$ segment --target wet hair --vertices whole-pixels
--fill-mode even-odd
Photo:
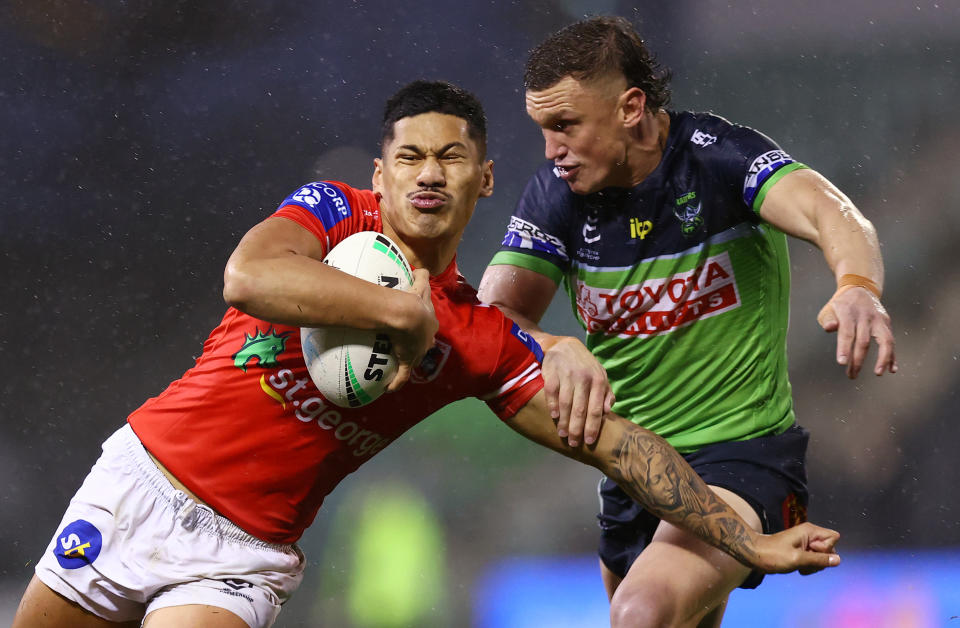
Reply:
[[[660,65],[629,21],[621,17],[599,16],[586,19],[567,26],[549,37],[531,52],[525,68],[524,85],[527,91],[539,91],[549,88],[568,76],[582,82],[613,74],[622,74],[630,87],[639,87],[646,95],[647,108],[655,111],[668,105],[671,97],[670,86],[671,72]]]
[[[478,98],[473,94],[448,82],[418,80],[405,85],[387,101],[384,110],[381,133],[381,147],[385,146],[394,138],[394,124],[401,119],[432,112],[455,116],[467,121],[468,136],[477,143],[483,156],[486,150],[486,120],[483,108]]]

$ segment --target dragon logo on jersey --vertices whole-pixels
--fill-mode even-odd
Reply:
[[[392,439],[373,431],[364,419],[352,421],[318,394],[302,360],[289,360],[298,369],[283,368],[275,371],[280,364],[278,358],[285,349],[292,331],[277,332],[272,325],[265,332],[257,328],[255,335],[245,334],[245,341],[240,350],[232,356],[235,366],[246,373],[250,361],[255,358],[260,369],[275,369],[261,373],[258,381],[261,390],[285,411],[284,416],[294,416],[302,425],[311,425],[328,432],[356,457],[371,456],[389,443]]]
[[[693,204],[696,199],[696,192],[689,192],[676,199],[674,213],[681,223],[681,232],[686,237],[692,237],[703,227],[704,223],[703,219],[700,215],[701,211],[701,203]]]
[[[291,332],[276,333],[272,326],[264,333],[258,329],[256,335],[245,334],[245,342],[239,351],[232,356],[235,366],[247,373],[247,363],[256,357],[259,368],[273,368],[278,366],[277,357],[284,351],[286,343]]]

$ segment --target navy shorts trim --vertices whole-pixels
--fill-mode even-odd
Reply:
[[[774,533],[806,521],[806,511],[809,499],[805,467],[805,458],[809,437],[808,431],[796,424],[783,433],[749,440],[712,444],[683,456],[706,483],[727,489],[740,496],[752,506],[760,518],[764,533]],[[605,477],[600,484],[601,511],[598,518],[601,531],[599,555],[604,564],[614,573],[623,578],[637,557],[651,541],[660,519],[635,502],[613,481]],[[755,588],[763,581],[764,574],[754,570],[739,587]]]

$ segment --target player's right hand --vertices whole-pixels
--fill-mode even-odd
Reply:
[[[840,556],[834,551],[840,535],[835,531],[806,522],[772,535],[762,535],[757,543],[758,559],[755,567],[767,573],[786,573],[798,571],[804,576],[841,564]]]
[[[387,392],[395,392],[404,386],[409,379],[413,369],[417,366],[432,346],[439,327],[431,297],[428,271],[419,267],[413,271],[414,282],[409,291],[416,299],[404,327],[391,333],[394,352],[398,362],[398,371],[387,388]]]
[[[838,364],[846,367],[846,374],[851,379],[856,378],[865,362],[871,339],[875,339],[878,346],[878,355],[873,371],[878,377],[886,371],[892,374],[899,370],[895,355],[895,343],[890,317],[878,298],[864,288],[857,286],[848,286],[838,290],[818,314],[817,321],[826,332],[837,332],[837,346],[836,359]]]
[[[567,439],[570,446],[575,447],[584,442],[589,445],[594,443],[599,435],[603,415],[611,410],[614,398],[605,370],[580,340],[572,337],[560,337],[545,351],[542,369],[545,395],[551,416],[556,421],[559,437]]]

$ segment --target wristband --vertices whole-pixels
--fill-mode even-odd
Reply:
[[[874,281],[867,277],[855,274],[843,274],[838,280],[838,286],[837,291],[850,287],[861,287],[867,289],[880,300],[882,293],[880,289]]]

